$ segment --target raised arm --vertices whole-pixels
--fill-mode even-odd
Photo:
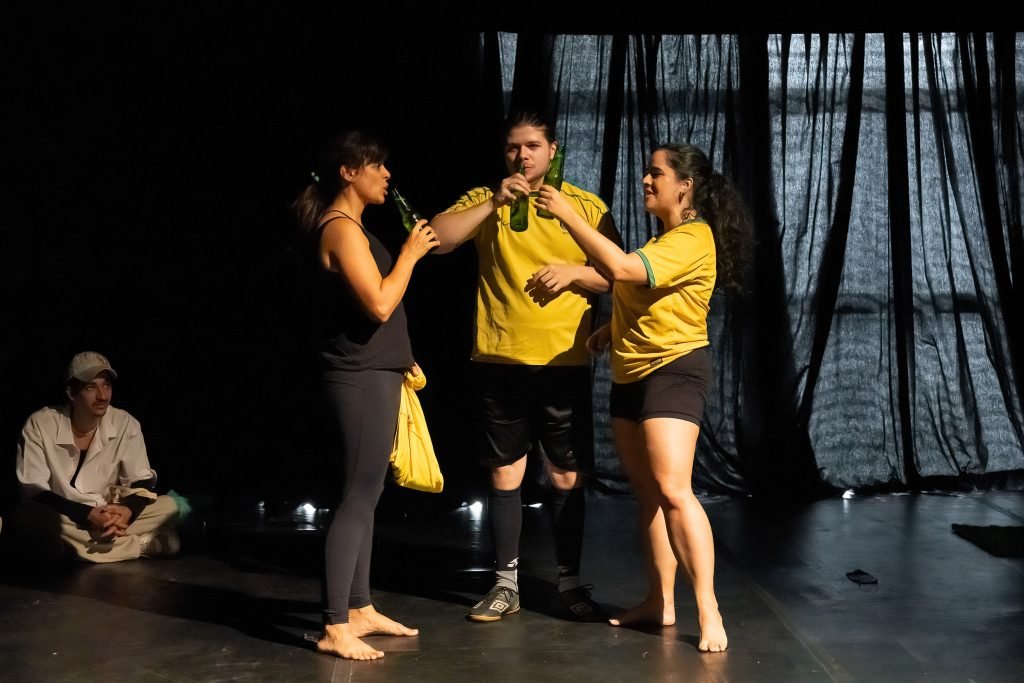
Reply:
[[[434,252],[438,254],[449,253],[468,239],[472,237],[479,225],[501,205],[495,205],[495,199],[492,195],[490,199],[462,210],[441,213],[433,217],[431,222],[441,246]]]
[[[537,202],[538,206],[545,208],[557,217],[601,273],[612,281],[645,283],[649,280],[642,258],[637,253],[626,253],[617,242],[605,234],[606,230],[594,230],[585,219],[573,210],[563,195],[547,184],[541,187]]]
[[[503,180],[493,193],[485,200],[463,209],[437,214],[431,221],[441,245],[435,253],[448,253],[473,236],[478,226],[494,212],[516,200],[518,195],[530,193],[531,189],[524,175],[515,173]]]
[[[389,275],[382,277],[374,261],[368,241],[357,223],[349,218],[342,217],[332,221],[324,230],[321,240],[321,257],[324,267],[344,277],[364,310],[371,319],[382,323],[387,321],[400,302],[410,280],[415,263],[439,243],[434,231],[424,220],[413,228],[401,249]]]

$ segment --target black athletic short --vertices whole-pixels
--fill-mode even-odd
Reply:
[[[511,464],[525,455],[536,445],[540,446],[545,457],[555,466],[570,471],[590,472],[593,462],[593,428],[591,394],[592,379],[590,366],[539,366],[473,362],[473,372],[478,408],[478,451],[481,463],[491,469]]]
[[[711,355],[707,346],[693,350],[635,382],[612,385],[609,411],[611,416],[638,422],[655,417],[673,417],[700,424],[712,378]]]

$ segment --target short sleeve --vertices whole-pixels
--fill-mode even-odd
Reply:
[[[689,281],[699,274],[707,263],[713,259],[713,254],[708,241],[692,231],[678,229],[670,232],[644,246],[636,251],[644,263],[648,277],[648,285],[653,288],[674,286]]]

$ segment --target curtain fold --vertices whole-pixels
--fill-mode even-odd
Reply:
[[[1022,103],[1023,34],[747,34],[737,35],[499,35],[502,59],[514,54],[513,76],[504,62],[505,104],[540,108],[556,116],[559,139],[568,147],[566,177],[600,194],[612,209],[628,250],[640,247],[656,228],[641,208],[640,183],[648,154],[658,142],[689,142],[702,148],[748,199],[756,223],[755,257],[744,298],[714,295],[709,323],[716,378],[702,427],[694,482],[702,490],[776,496],[812,496],[833,487],[923,487],[944,478],[977,483],[978,475],[1024,469],[1021,386],[1024,323],[1019,285],[1024,277]],[[597,362],[595,388],[599,479],[612,488],[625,488],[606,425],[607,363]]]
[[[904,69],[905,59],[903,34],[892,33],[884,35],[886,92],[886,134],[889,217],[888,224],[892,257],[892,282],[897,385],[895,409],[898,415],[900,453],[903,466],[903,481],[917,488],[921,485],[913,437],[914,423],[911,405],[917,389],[914,381],[916,362],[914,343],[913,289],[910,220],[910,196],[908,162],[905,140],[907,136],[905,96],[906,90]]]
[[[1009,70],[993,46],[993,36],[924,34],[908,36],[908,43],[924,57],[916,61],[921,105],[911,120],[915,130],[911,171],[916,183],[912,213],[915,241],[913,254],[917,354],[914,439],[918,450],[918,468],[923,476],[964,476],[1020,468],[1022,437],[1018,338],[1021,317],[1006,245],[1020,240],[1020,150],[1007,155],[1005,145],[1018,135],[1019,121],[1008,129],[997,125],[1007,115],[994,110],[1008,105],[1016,109],[1019,83],[991,90],[989,60],[995,60],[1000,78],[1014,73],[1024,45],[1019,34]],[[995,141],[993,129],[1004,139]]]

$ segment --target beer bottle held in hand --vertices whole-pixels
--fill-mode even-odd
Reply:
[[[422,217],[414,210],[410,206],[403,196],[400,194],[396,188],[392,187],[390,192],[401,217],[401,221],[408,232],[412,231],[418,221],[422,220]]]
[[[520,232],[526,231],[528,227],[529,207],[529,195],[525,194],[517,194],[517,199],[510,205],[510,227],[513,231]],[[523,166],[520,166],[518,172],[523,175],[525,170]]]
[[[556,191],[560,191],[563,180],[563,172],[565,153],[565,149],[563,145],[559,144],[547,171],[544,176],[543,184],[553,187]],[[540,208],[537,212],[538,217],[545,218],[554,218],[554,214]]]

